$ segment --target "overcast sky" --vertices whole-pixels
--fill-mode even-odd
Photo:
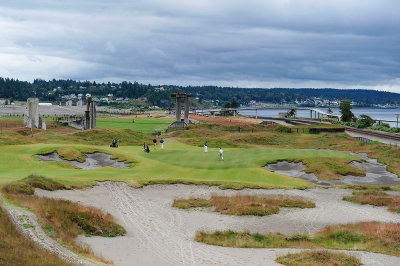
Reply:
[[[312,87],[367,88],[400,92],[400,0],[248,0],[244,1],[226,0],[95,0],[73,0],[63,1],[41,0],[0,0],[0,76],[32,81],[34,78],[109,81],[128,80],[154,84],[201,85],[214,85],[246,87]]]

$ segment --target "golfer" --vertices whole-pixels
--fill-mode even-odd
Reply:
[[[154,149],[156,149],[157,141],[157,139],[155,138],[153,139]]]
[[[221,147],[220,146],[219,155],[219,160],[223,160],[223,151]]]
[[[207,140],[204,144],[204,150],[206,154],[208,151],[208,143]]]
[[[163,144],[164,146],[164,142],[163,138],[161,138],[160,143],[161,148],[163,151],[164,147]]]

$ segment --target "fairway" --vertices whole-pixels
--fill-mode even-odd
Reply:
[[[99,117],[97,119],[97,123],[96,127],[99,129],[105,128],[110,129],[130,129],[143,132],[148,132],[163,131],[175,120],[168,118],[163,117],[161,118],[147,118],[137,117],[139,118],[132,117],[128,118],[120,117],[110,117],[112,118]],[[134,119],[135,123],[132,123]]]
[[[172,181],[213,184],[217,185],[232,184],[242,184],[246,186],[258,186],[268,188],[278,187],[291,188],[300,188],[313,187],[313,184],[301,179],[297,179],[275,173],[263,168],[266,163],[282,160],[287,160],[305,158],[319,158],[324,157],[335,158],[358,159],[347,153],[338,151],[318,150],[299,150],[264,148],[230,149],[225,149],[224,154],[225,161],[218,161],[218,148],[210,148],[208,153],[204,153],[203,148],[186,145],[172,139],[167,139],[164,150],[153,150],[149,153],[144,153],[141,146],[121,146],[118,150],[103,146],[56,144],[39,144],[2,146],[0,172],[0,183],[4,183],[22,178],[32,174],[39,174],[59,181],[68,185],[90,185],[99,180],[132,181],[140,184],[152,182],[172,182]],[[41,162],[31,155],[51,151],[59,147],[70,147],[84,151],[91,151],[98,150],[112,154],[119,158],[133,162],[132,167],[127,169],[119,169],[108,167],[90,170],[75,169],[71,164],[60,162]]]

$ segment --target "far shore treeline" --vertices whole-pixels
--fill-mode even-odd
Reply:
[[[126,97],[130,99],[136,99],[144,96],[149,104],[166,108],[174,106],[174,102],[170,97],[171,93],[180,91],[193,94],[194,98],[200,104],[212,101],[216,104],[221,105],[234,100],[243,105],[247,104],[251,101],[263,102],[279,104],[292,103],[296,101],[303,101],[314,97],[321,98],[332,101],[345,98],[357,103],[357,106],[362,106],[369,107],[378,104],[383,105],[387,104],[394,105],[400,105],[400,94],[391,92],[357,89],[358,90],[323,88],[318,89],[304,88],[299,89],[283,88],[273,88],[269,89],[259,88],[244,88],[209,86],[201,86],[149,85],[133,82],[124,81],[120,83],[97,83],[93,81],[59,80],[54,79],[47,81],[40,79],[36,79],[32,82],[23,81],[0,77],[0,98],[23,101],[30,97],[37,97],[42,101],[47,101],[56,102],[60,100],[62,95],[85,93],[89,93],[93,96],[103,96],[111,94],[116,97]]]

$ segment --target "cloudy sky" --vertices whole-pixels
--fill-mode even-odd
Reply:
[[[154,84],[203,85],[224,85],[246,87],[313,87],[368,88],[400,92],[400,0],[394,0],[235,0],[84,0],[55,1],[51,0],[0,0],[0,76],[32,81],[35,78],[51,79],[55,78],[104,81],[118,81],[127,80]]]

